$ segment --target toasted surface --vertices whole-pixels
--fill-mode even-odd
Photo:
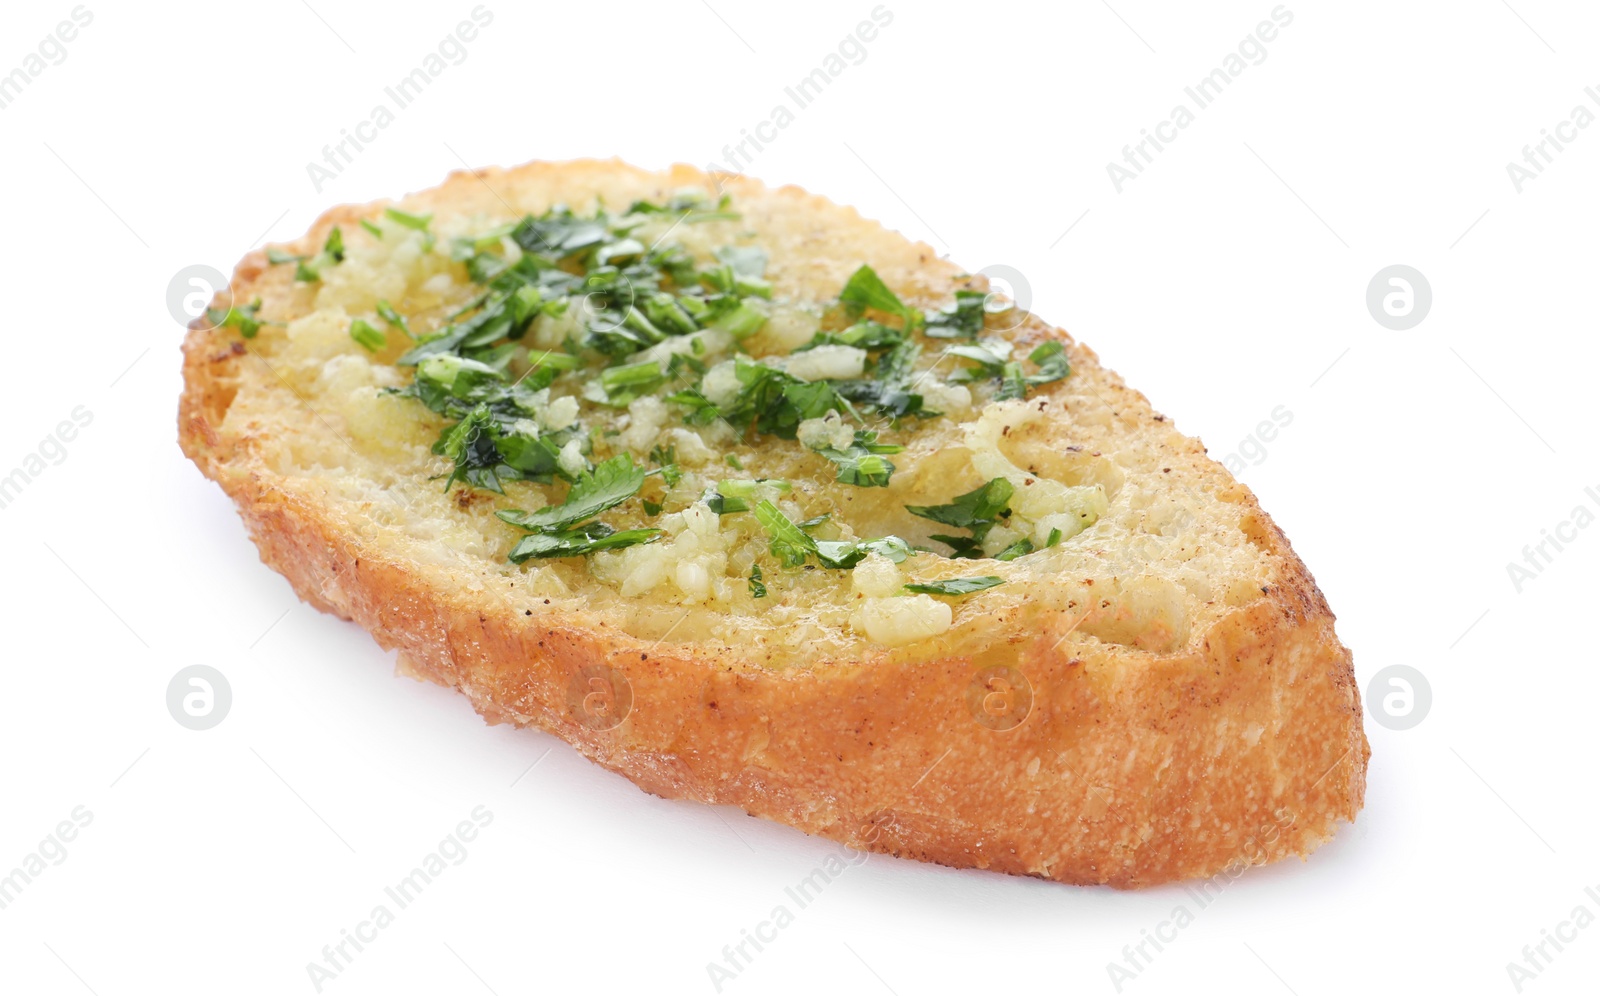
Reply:
[[[936,309],[984,281],[853,212],[801,191],[679,167],[658,175],[613,162],[577,162],[462,173],[398,206],[434,216],[430,234],[387,223],[375,238],[356,222],[382,219],[383,204],[334,209],[289,250],[311,256],[340,225],[347,255],[309,283],[253,252],[234,273],[232,302],[259,300],[265,325],[253,338],[199,321],[187,337],[179,438],[186,453],[235,500],[264,558],[312,604],[362,624],[414,674],[460,689],[488,719],[546,728],[653,792],[733,805],[855,846],[955,865],[1125,886],[1216,874],[1232,865],[1307,853],[1360,809],[1368,753],[1350,661],[1313,579],[1251,493],[1066,333],[1016,309],[990,316],[986,336],[1012,342],[1019,357],[1052,338],[1065,344],[1071,375],[999,403],[985,385],[950,388],[936,347],[919,364],[943,416],[878,424],[883,441],[903,445],[887,488],[840,484],[833,463],[794,441],[742,435],[723,422],[692,426],[658,394],[618,408],[581,399],[581,384],[552,384],[550,397],[573,396],[600,458],[673,444],[682,477],[670,488],[654,477],[643,491],[661,510],[631,500],[604,516],[616,529],[663,528],[657,541],[583,557],[507,562],[519,534],[494,513],[560,503],[566,484],[506,481],[503,495],[441,481],[451,462],[429,450],[447,420],[389,389],[410,382],[399,335],[371,354],[348,331],[387,300],[422,334],[439,327],[476,292],[448,243],[563,203],[579,212],[665,198],[686,187],[730,195],[739,218],[691,224],[653,219],[635,237],[679,244],[701,262],[726,245],[764,249],[773,302],[766,325],[737,348],[804,372],[789,352],[832,321],[839,290],[864,262],[910,307]],[[1015,484],[1014,515],[988,537],[985,553],[1025,538],[1044,548],[1009,561],[915,554],[897,565],[873,556],[852,571],[773,568],[768,535],[750,514],[715,516],[698,496],[726,478],[790,481],[772,500],[793,521],[829,514],[817,537],[847,541],[892,534],[934,550],[941,527],[905,509],[943,503],[1000,476]],[[900,594],[900,584],[991,574],[1005,583],[958,598]],[[570,329],[540,318],[528,345],[554,349]],[[764,568],[765,598],[747,581],[753,563]],[[708,342],[713,362],[734,352],[733,342]]]

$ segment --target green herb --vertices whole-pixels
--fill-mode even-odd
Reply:
[[[611,367],[601,372],[600,380],[611,405],[623,406],[666,382],[667,378],[662,371],[659,363],[653,360]]]
[[[1056,546],[1062,540],[1062,531],[1058,528],[1052,528],[1047,537],[1046,548],[1050,548]]]
[[[985,296],[982,292],[967,290],[956,290],[954,303],[936,312],[928,312],[923,333],[932,338],[976,338],[984,328],[984,302]]]
[[[682,477],[683,473],[677,462],[677,457],[674,445],[669,445],[664,448],[660,446],[653,447],[649,455],[649,459],[658,465],[660,474],[667,488],[675,487]]]
[[[720,264],[703,272],[699,278],[707,288],[722,293],[771,298],[771,284],[763,277],[768,259],[766,252],[758,247],[742,247],[728,246],[716,251],[715,255]]]
[[[759,565],[752,563],[748,584],[750,592],[753,598],[762,598],[767,596],[768,590],[763,580],[763,575]]]
[[[392,306],[385,300],[378,300],[376,307],[376,313],[389,325],[400,330],[409,338],[415,339],[406,318],[398,314]]]
[[[691,334],[699,329],[695,318],[675,295],[661,290],[638,301],[640,309],[652,327],[670,334]]]
[[[908,592],[952,596],[959,596],[985,590],[1003,584],[1005,580],[997,576],[989,576],[968,577],[929,582],[906,584],[903,589]]]
[[[432,448],[433,452],[452,460],[453,470],[446,478],[446,493],[458,481],[465,481],[474,486],[500,493],[504,493],[500,481],[503,461],[497,444],[500,433],[494,414],[487,404],[479,404],[469,410],[459,422],[445,429]],[[512,471],[505,475],[512,480],[517,476],[513,468],[505,468]]]
[[[798,424],[805,419],[820,417],[830,410],[847,411],[848,407],[830,382],[807,383],[773,367],[741,358],[735,360],[735,373],[741,385],[740,393],[725,406],[714,405],[697,390],[682,391],[669,396],[666,400],[690,407],[686,420],[693,424],[709,424],[720,417],[735,427],[762,434],[773,434],[785,439],[795,439]]]
[[[725,193],[713,208],[708,209],[709,197],[698,190],[688,190],[675,195],[663,204],[656,204],[642,200],[633,202],[626,215],[671,213],[684,214],[684,222],[692,224],[715,220],[738,220],[741,216],[738,212],[727,210],[732,198]]]
[[[520,285],[512,289],[493,291],[484,300],[480,309],[467,319],[449,324],[435,334],[424,339],[395,362],[399,365],[414,365],[429,356],[451,353],[473,356],[476,351],[488,349],[500,339],[520,339],[537,315],[555,312],[564,306],[552,301],[544,301],[540,290],[534,286]]]
[[[969,537],[934,535],[929,537],[953,547],[952,556],[958,558],[975,558],[981,556],[982,542],[999,519],[1009,514],[1008,503],[1015,489],[1007,479],[997,477],[978,488],[955,498],[951,503],[937,506],[905,506],[914,515],[947,525],[967,529],[973,534]]]
[[[994,397],[998,401],[1022,399],[1026,396],[1027,382],[1019,363],[1013,361],[1004,364],[999,374],[1000,385]]]
[[[877,413],[895,419],[910,415],[925,415],[922,395],[913,392],[915,370],[922,348],[917,342],[903,338],[887,344],[870,369],[867,378],[856,380],[842,380],[829,382],[843,401],[869,407]]]
[[[345,256],[345,248],[341,228],[334,226],[327,237],[322,251],[315,258],[293,257],[297,264],[295,280],[299,282],[314,282],[321,279],[321,272],[324,267],[342,262]],[[284,262],[290,261],[285,257]]]
[[[856,542],[815,540],[819,561],[825,566],[837,569],[848,569],[854,567],[870,553],[878,553],[897,563],[903,562],[913,552],[908,543],[898,537],[890,536]]]
[[[725,312],[711,321],[709,327],[716,328],[727,332],[736,339],[743,339],[758,331],[767,320],[768,316],[765,311],[741,300],[734,309]]]
[[[706,489],[701,499],[714,514],[721,516],[742,513],[750,510],[750,504],[741,498],[730,498],[723,495],[714,486]]]
[[[369,351],[374,352],[387,346],[387,339],[383,332],[374,327],[363,319],[357,318],[351,324],[349,332],[352,339]]]
[[[427,231],[433,217],[433,214],[412,214],[393,207],[385,208],[385,216],[389,219],[404,227],[419,231]]]
[[[635,200],[624,213],[630,215],[643,214],[683,213],[703,206],[708,203],[708,195],[699,190],[688,188],[677,192],[664,202],[659,204],[644,200]]]
[[[994,555],[994,559],[1004,561],[1010,561],[1034,552],[1035,548],[1031,540],[1022,538]]]
[[[1063,379],[1070,375],[1070,364],[1066,355],[1064,345],[1058,340],[1048,340],[1032,350],[1028,359],[1037,366],[1038,372],[1028,377],[1028,384],[1036,386]]]
[[[770,551],[784,567],[793,568],[803,565],[808,557],[818,551],[816,542],[783,514],[771,501],[763,499],[754,506],[753,511],[758,521],[770,537]]]
[[[858,315],[864,307],[901,316],[907,328],[911,328],[920,321],[921,315],[915,310],[905,305],[883,282],[870,266],[862,265],[851,277],[839,294],[839,300]]]
[[[867,552],[879,554],[886,557],[895,563],[901,563],[914,552],[911,547],[906,541],[894,536],[888,536],[883,538],[860,541],[858,545]]]
[[[383,232],[380,227],[370,220],[366,219],[361,219],[359,223],[361,227],[371,234],[372,236],[381,240],[383,236]]]
[[[451,354],[444,354],[424,359],[419,365],[412,387],[416,396],[435,412],[445,414],[481,403],[500,399],[506,389],[502,372],[489,364]]]
[[[662,533],[660,529],[615,530],[603,523],[586,521],[638,495],[646,475],[644,469],[634,465],[630,456],[621,454],[596,466],[593,471],[579,475],[562,503],[534,511],[502,510],[495,514],[505,522],[530,532],[518,542],[508,556],[514,564],[528,559],[574,556],[652,541]]]
[[[511,233],[511,238],[525,251],[541,254],[558,260],[582,250],[597,246],[606,240],[610,233],[606,223],[600,219],[586,219],[578,217],[567,208],[556,208],[537,218],[530,216],[524,218]]]
[[[819,451],[820,455],[834,462],[838,467],[837,482],[864,487],[887,487],[895,467],[883,454],[893,454],[903,450],[903,446],[877,443],[877,432],[858,429],[852,444],[845,450],[826,448]]]
[[[232,306],[222,309],[208,308],[205,313],[208,322],[215,327],[233,327],[246,339],[253,338],[265,322],[258,317],[262,302],[259,298],[244,306]]]
[[[897,563],[902,562],[912,553],[911,547],[902,539],[892,536],[856,542],[817,540],[808,535],[799,525],[791,521],[770,501],[763,500],[754,505],[755,516],[769,536],[771,553],[787,568],[801,567],[810,556],[815,555],[822,566],[834,569],[850,569],[871,553],[879,553]]]
[[[603,550],[616,549],[653,541],[662,534],[662,530],[652,528],[616,531],[603,523],[591,522],[570,530],[551,533],[537,533],[525,536],[513,547],[508,556],[511,562],[519,564],[534,558],[556,558],[586,555]]]
[[[878,322],[868,320],[859,322],[839,332],[818,332],[812,340],[792,351],[798,353],[810,350],[822,345],[844,345],[870,350],[879,350],[895,346],[906,341],[906,333]]]
[[[583,217],[561,206],[448,242],[449,256],[480,289],[431,334],[413,333],[406,317],[385,301],[349,326],[352,337],[370,351],[387,347],[391,328],[413,339],[397,364],[416,368],[411,385],[391,392],[413,397],[448,420],[433,448],[453,464],[448,480],[503,493],[504,481],[572,482],[564,502],[532,512],[506,511],[500,517],[525,531],[511,559],[576,555],[655,539],[659,530],[614,531],[595,517],[638,495],[648,516],[656,516],[685,475],[671,447],[652,449],[649,463],[636,467],[626,454],[580,469],[562,461],[562,452],[590,454],[618,432],[577,424],[552,432],[539,428],[548,388],[567,372],[594,372],[583,401],[617,406],[670,390],[666,384],[707,374],[709,329],[743,340],[765,326],[771,290],[766,252],[756,245],[724,245],[705,266],[678,244],[655,245],[636,233],[648,215],[676,214],[686,223],[737,218],[726,196],[714,204],[702,193],[691,191],[658,204],[637,201],[620,217],[601,210]],[[737,354],[733,368],[739,389],[717,406],[694,388],[666,394],[692,426],[724,419],[747,436],[795,439],[799,423],[835,411],[859,421],[868,412],[895,418],[929,415],[914,384],[926,336],[964,341],[951,345],[976,366],[957,378],[993,377],[1001,394],[1067,375],[1065,352],[1058,344],[1029,354],[1036,372],[980,346],[984,298],[978,291],[957,290],[952,305],[925,313],[904,303],[869,266],[861,266],[839,293],[842,310],[858,320],[842,331],[820,332],[800,350],[836,343],[868,351],[870,360],[861,378],[805,382],[774,366]],[[796,567],[810,560],[840,570],[875,552],[902,562],[913,550],[894,536],[852,542],[813,539],[810,534],[827,516],[791,523],[768,498],[788,483],[735,479],[708,487],[701,499],[719,515],[752,510],[782,564]],[[980,557],[984,536],[1005,513],[1011,486],[1001,479],[979,491],[999,504],[991,510],[972,494],[918,513],[968,529],[972,536],[936,537],[963,556]],[[844,447],[819,451],[837,467],[836,480],[862,487],[887,487],[896,468],[888,457],[901,450],[863,429]],[[541,316],[567,319],[574,327],[559,348],[526,350],[521,343]],[[316,258],[292,260],[313,280],[344,257],[343,237],[335,229]],[[431,217],[388,208],[385,224],[423,232],[432,246]],[[251,336],[261,323],[250,314],[237,314],[234,321]],[[665,489],[640,496],[645,477],[660,475]],[[365,230],[381,239],[384,228],[363,220]],[[1025,546],[1017,542],[1001,554],[1020,557]],[[745,470],[737,454],[728,453],[728,466]]]
[[[270,265],[279,265],[289,263],[297,263],[307,258],[302,255],[295,255],[286,253],[275,247],[269,247],[266,251],[266,257]]]
[[[988,378],[998,379],[997,401],[1025,398],[1028,388],[1060,380],[1069,375],[1070,367],[1063,344],[1057,340],[1048,340],[1035,348],[1029,355],[1029,360],[1038,370],[1033,374],[1025,374],[1020,363],[1009,360],[986,346],[978,344],[965,344],[948,347],[946,353],[977,363],[977,368],[964,368],[948,378],[953,382],[959,383]]]
[[[531,381],[537,390],[550,385],[560,374],[582,368],[583,363],[580,358],[567,353],[553,351],[530,351],[527,358],[530,372],[525,379]]]
[[[750,510],[752,501],[758,500],[762,494],[772,491],[787,493],[792,490],[791,482],[779,479],[723,479],[706,491],[702,499],[715,514],[722,515],[733,514]]]
[[[580,475],[561,504],[549,506],[532,512],[517,510],[502,510],[496,513],[502,520],[525,530],[544,532],[562,530],[595,516],[626,501],[638,493],[646,476],[646,469],[634,465],[629,454],[620,454],[596,466],[593,472]]]

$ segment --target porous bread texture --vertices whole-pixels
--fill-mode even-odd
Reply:
[[[1066,333],[1018,310],[990,323],[1022,355],[1050,337],[1066,344],[1072,375],[1004,404],[941,386],[944,415],[884,435],[906,446],[887,489],[837,484],[834,465],[794,442],[741,440],[728,426],[686,427],[674,407],[648,397],[613,415],[585,405],[584,420],[615,432],[610,444],[641,459],[656,444],[673,441],[686,474],[662,518],[645,521],[635,501],[603,518],[619,528],[661,524],[670,535],[646,547],[516,567],[505,556],[519,534],[492,513],[559,501],[564,488],[511,482],[505,496],[440,484],[448,464],[428,451],[443,422],[415,401],[382,392],[407,382],[398,335],[374,358],[349,338],[348,325],[386,299],[426,331],[471,296],[471,284],[445,251],[448,240],[563,203],[580,212],[665,197],[687,186],[731,195],[741,220],[659,227],[641,236],[679,241],[702,261],[723,244],[758,245],[768,253],[774,317],[745,350],[778,357],[807,339],[856,266],[867,262],[908,305],[930,309],[983,282],[917,244],[804,191],[680,167],[654,174],[613,162],[574,162],[460,174],[398,206],[435,216],[431,252],[421,234],[389,224],[379,241],[355,226],[383,205],[334,209],[291,249],[315,253],[335,223],[346,233],[347,259],[310,286],[253,252],[234,274],[232,300],[261,299],[268,326],[246,344],[232,330],[195,328],[188,337],[179,432],[186,452],[235,499],[266,559],[316,605],[362,623],[416,675],[461,689],[489,719],[547,728],[653,792],[726,803],[858,846],[952,864],[1127,886],[1215,873],[1232,864],[1306,853],[1360,808],[1368,752],[1351,667],[1320,591],[1252,494]],[[1060,527],[1062,543],[1010,562],[916,555],[897,567],[874,557],[853,571],[775,571],[752,515],[717,517],[691,499],[720,477],[788,479],[794,491],[773,496],[793,520],[829,512],[829,539],[897,534],[920,546],[942,527],[907,514],[904,505],[940,504],[999,475],[1013,480],[1016,513],[986,548]],[[571,706],[598,664],[632,697],[621,724],[604,730]],[[958,599],[895,595],[896,583],[994,573],[1006,584]],[[758,558],[766,563],[767,598],[753,598],[745,579]],[[535,327],[536,345],[558,344],[563,328]],[[1009,714],[986,704],[1009,681]],[[731,451],[747,473],[721,462]]]

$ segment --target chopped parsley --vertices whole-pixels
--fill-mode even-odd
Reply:
[[[714,291],[770,299],[772,294],[771,285],[764,278],[768,258],[765,250],[755,247],[728,246],[716,251],[715,256],[720,265],[704,271],[700,276],[702,283]]]
[[[934,506],[904,506],[911,514],[946,525],[969,530],[971,536],[932,535],[931,538],[951,547],[955,558],[977,558],[982,556],[982,543],[995,524],[1009,514],[1008,503],[1014,492],[1014,486],[1005,478],[994,478],[978,488],[954,498],[951,503]]]
[[[922,317],[920,313],[904,304],[884,283],[870,266],[863,264],[850,278],[840,293],[839,300],[856,315],[867,308],[900,316],[908,329],[920,323]]]
[[[649,455],[649,459],[656,464],[663,481],[667,488],[675,487],[682,478],[683,472],[679,466],[675,446],[669,445],[665,447],[657,446],[653,448]]]
[[[994,559],[1004,561],[1011,561],[1035,551],[1035,546],[1031,540],[1025,537],[1020,539],[994,555]]]
[[[661,214],[673,213],[682,214],[685,223],[696,224],[719,220],[737,220],[741,217],[740,213],[730,210],[731,197],[725,193],[714,206],[710,206],[708,198],[700,191],[690,190],[679,193],[660,205],[645,201],[635,201],[629,208],[627,214],[632,215]]]
[[[294,279],[298,282],[313,282],[321,280],[321,271],[327,266],[342,262],[345,257],[345,248],[342,232],[338,226],[334,226],[325,242],[323,249],[317,256],[309,258],[301,256],[291,257],[280,257],[279,262],[293,261],[297,263]]]
[[[539,432],[532,420],[539,410],[536,393],[542,386],[532,373],[509,384],[503,371],[490,364],[453,354],[439,354],[420,361],[412,384],[393,393],[416,398],[437,414],[459,420],[443,430],[432,451],[449,458],[455,466],[447,481],[446,489],[458,481],[503,494],[502,480],[529,480],[549,484],[556,475],[566,476],[558,460],[564,447],[573,440],[587,439],[579,426],[551,432]],[[554,373],[555,364],[544,367]]]
[[[685,419],[689,424],[706,425],[721,419],[738,429],[759,435],[775,435],[783,439],[794,440],[800,421],[821,417],[830,411],[847,412],[848,408],[830,381],[808,383],[774,367],[740,357],[735,359],[735,375],[739,384],[739,392],[732,400],[722,405],[713,404],[699,390],[684,390],[671,395],[666,399],[688,408]]]
[[[817,553],[816,541],[802,530],[769,500],[763,499],[752,508],[755,516],[770,538],[769,550],[785,568],[794,568],[802,566],[809,556]]]
[[[232,306],[223,309],[207,308],[206,319],[215,327],[234,327],[244,339],[253,338],[265,322],[259,318],[259,312],[262,305],[261,299],[257,298],[248,304],[241,306]]]
[[[908,584],[903,587],[906,592],[953,596],[964,595],[992,588],[1004,583],[1004,579],[993,575],[987,575]]]
[[[349,333],[352,339],[369,351],[374,352],[385,347],[387,343],[387,339],[384,333],[364,320],[359,318],[353,321],[350,327]]]
[[[762,494],[770,492],[787,493],[793,489],[789,481],[774,479],[758,479],[754,480],[726,479],[707,489],[702,499],[711,511],[720,516],[750,511],[752,500],[759,499]]]
[[[929,338],[952,338],[975,339],[983,331],[985,310],[984,305],[985,296],[982,292],[958,289],[955,293],[955,303],[940,310],[927,313],[923,331]]]
[[[800,567],[813,555],[824,568],[847,569],[854,567],[870,553],[878,553],[897,563],[903,562],[912,552],[912,548],[902,539],[892,536],[854,542],[816,540],[769,501],[763,499],[753,507],[756,518],[769,536],[771,552],[786,569]]]
[[[646,476],[645,468],[634,465],[630,455],[621,454],[596,466],[592,472],[583,474],[573,483],[565,500],[559,505],[551,505],[530,513],[517,510],[503,510],[497,513],[498,517],[511,524],[530,531],[547,531],[564,529],[597,515],[624,502],[639,492]]]
[[[884,455],[897,453],[903,450],[903,446],[877,443],[878,432],[859,429],[851,446],[844,450],[825,448],[817,452],[838,465],[837,482],[864,487],[887,487],[895,467]]]
[[[496,513],[500,519],[531,534],[522,538],[510,552],[509,559],[515,564],[534,558],[565,557],[649,542],[661,534],[660,529],[641,529],[618,531],[602,523],[586,521],[638,495],[646,475],[645,469],[634,465],[630,455],[621,454],[596,466],[593,471],[579,475],[562,503],[533,511],[501,510]]]
[[[512,562],[581,555],[655,541],[663,529],[618,529],[598,519],[637,496],[646,520],[661,515],[672,491],[690,474],[704,504],[719,516],[753,513],[746,522],[765,533],[771,554],[783,568],[849,569],[874,552],[899,563],[918,552],[897,536],[833,541],[812,535],[828,515],[792,522],[773,501],[796,489],[787,481],[743,478],[716,480],[701,452],[683,466],[674,447],[661,440],[641,465],[617,441],[627,424],[607,412],[653,397],[666,402],[681,425],[706,426],[724,420],[746,445],[768,436],[795,441],[801,423],[833,414],[851,428],[844,447],[812,441],[839,483],[863,488],[889,487],[902,446],[882,439],[908,419],[935,417],[916,386],[931,370],[924,353],[930,343],[959,362],[952,382],[991,384],[993,399],[1016,398],[1071,373],[1063,344],[1049,340],[1018,360],[1005,340],[984,339],[985,296],[963,288],[943,307],[927,310],[901,300],[869,265],[856,268],[812,336],[795,354],[829,345],[866,352],[860,374],[807,381],[748,351],[776,307],[767,251],[742,234],[706,260],[655,234],[658,217],[674,225],[738,219],[730,200],[686,191],[659,203],[636,201],[620,214],[601,209],[582,215],[563,205],[437,243],[430,215],[390,207],[361,226],[376,239],[395,228],[423,233],[423,250],[449,257],[475,289],[449,312],[404,312],[386,299],[347,327],[353,341],[374,354],[405,337],[397,366],[414,369],[411,383],[389,393],[415,400],[445,420],[432,450],[448,462],[445,491],[459,484],[504,494],[506,482],[568,483],[564,500],[532,511],[503,510],[498,517],[523,533],[509,555]],[[932,536],[959,558],[978,558],[989,531],[1010,514],[1011,483],[999,478],[946,504],[906,508],[963,534]],[[297,281],[314,282],[347,257],[343,234],[337,226],[314,257],[268,250],[269,263],[294,265]],[[251,338],[261,327],[258,302],[209,314]],[[906,587],[910,591],[963,595],[1000,581],[984,576]],[[753,564],[747,579],[752,597],[766,597],[772,579]],[[1003,561],[1035,552],[1034,542],[1022,538],[996,554]],[[746,470],[736,451],[717,455],[737,472]]]
[[[399,330],[409,338],[414,339],[408,320],[397,312],[386,300],[378,300],[375,310],[379,317],[390,326]]]
[[[407,228],[419,231],[427,231],[433,216],[429,214],[412,214],[396,208],[390,207],[385,209],[385,217]]]
[[[529,559],[567,557],[587,555],[603,550],[614,549],[651,542],[661,534],[661,530],[652,528],[618,531],[602,523],[594,522],[584,524],[570,530],[554,533],[538,533],[523,537],[507,556],[510,562],[520,564]]]
[[[837,569],[848,569],[854,567],[870,553],[878,553],[897,563],[903,562],[913,551],[909,544],[898,537],[890,536],[854,542],[816,540],[818,559],[824,566]]]
[[[637,363],[619,365],[605,369],[600,375],[600,381],[610,405],[621,407],[643,395],[649,393],[666,382],[667,376],[662,371],[659,363],[653,359]]]
[[[1048,340],[1032,350],[1027,359],[1037,368],[1035,373],[1025,374],[1020,363],[1009,359],[1010,345],[1003,343],[979,344],[962,344],[949,347],[945,353],[973,362],[976,366],[962,369],[948,378],[954,383],[964,383],[988,378],[998,382],[995,400],[1019,399],[1026,396],[1028,388],[1064,379],[1070,374],[1070,366],[1063,344],[1057,340]]]

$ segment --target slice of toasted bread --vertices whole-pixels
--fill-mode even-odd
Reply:
[[[954,290],[987,286],[931,251],[818,196],[682,167],[654,174],[616,162],[584,161],[465,172],[401,202],[398,220],[380,204],[332,209],[289,251],[315,258],[337,225],[345,242],[341,263],[323,254],[313,281],[255,251],[242,261],[214,314],[187,334],[179,425],[182,450],[235,500],[265,562],[286,576],[303,600],[366,628],[409,674],[459,689],[488,720],[546,729],[652,793],[731,805],[855,847],[961,867],[1128,887],[1205,876],[1312,850],[1361,808],[1368,754],[1351,662],[1313,578],[1253,495],[1068,334],[1018,309],[991,309],[983,335],[1015,345],[1018,358],[1051,340],[1064,344],[1070,375],[1029,386],[1024,400],[992,401],[993,385],[950,386],[943,340],[929,339],[918,377],[942,416],[879,421],[883,437],[901,445],[887,487],[840,483],[837,464],[796,442],[715,421],[692,425],[663,389],[624,408],[581,401],[592,460],[624,452],[642,466],[673,462],[673,486],[659,476],[603,518],[613,527],[664,530],[625,550],[507,562],[522,533],[494,513],[562,503],[567,484],[502,479],[504,494],[458,482],[445,489],[452,462],[429,449],[449,421],[402,392],[413,368],[394,364],[411,343],[378,316],[380,300],[406,317],[418,337],[442,327],[476,292],[453,241],[565,204],[578,213],[665,200],[685,187],[731,198],[726,211],[650,215],[635,232],[640,241],[681,246],[702,265],[727,244],[765,250],[772,302],[765,326],[739,345],[754,356],[784,356],[819,328],[839,328],[839,290],[867,263],[911,314],[950,305]],[[944,504],[1000,476],[1014,484],[1013,516],[996,525],[976,560],[919,551],[901,560],[874,554],[850,571],[774,559],[771,535],[751,514],[711,513],[701,492],[722,478],[786,480],[790,490],[765,492],[791,522],[830,514],[812,533],[842,544],[892,534],[932,552],[952,530],[907,509]],[[909,594],[900,585],[978,576],[1002,583],[967,595]],[[573,330],[559,315],[539,320],[527,343],[551,349]],[[385,334],[373,353],[350,337],[356,318]],[[984,555],[1013,542],[1034,551],[1007,561]]]

